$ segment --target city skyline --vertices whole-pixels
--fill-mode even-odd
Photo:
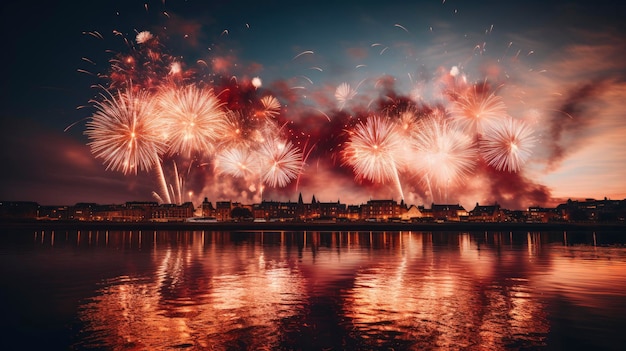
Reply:
[[[3,4],[4,12],[31,17],[10,40],[12,72],[3,86],[2,130],[4,170],[0,198],[51,204],[86,202],[112,203],[128,201],[199,202],[203,198],[251,203],[263,200],[288,201],[301,193],[314,195],[323,202],[363,203],[373,198],[394,199],[411,204],[456,203],[466,206],[496,202],[507,208],[554,205],[570,198],[626,199],[626,121],[622,118],[626,65],[616,58],[624,54],[619,4],[571,2],[503,4],[488,2],[471,5],[448,1],[426,1],[413,4],[360,2],[334,5],[322,3],[304,10],[280,1],[265,4],[245,3],[241,6],[157,1],[77,6],[72,3],[38,4],[45,14],[38,15],[18,4]],[[144,129],[153,134],[149,154],[114,156],[111,143],[116,132],[105,117],[141,114],[129,102],[147,109],[145,100],[154,103],[159,119]],[[171,112],[202,99],[203,130],[177,134],[190,111]]]
[[[470,212],[474,210],[488,208],[496,208],[500,210],[516,212],[552,211],[561,207],[575,206],[588,211],[604,211],[610,207],[622,207],[626,203],[626,199],[613,199],[609,198],[597,199],[592,198],[580,199],[569,199],[554,206],[530,206],[526,208],[507,208],[497,202],[483,203],[476,202],[468,207],[458,203],[408,203],[403,200],[387,199],[370,199],[360,203],[346,203],[339,200],[333,201],[321,201],[313,195],[308,203],[300,193],[297,199],[278,200],[264,199],[259,202],[251,202],[245,203],[229,200],[212,200],[207,197],[202,198],[202,202],[196,203],[189,201],[177,203],[164,203],[153,200],[147,201],[131,200],[115,203],[79,202],[71,204],[64,204],[60,203],[52,204],[39,203],[32,201],[0,201],[0,206],[6,210],[23,208],[31,209],[35,207],[53,209],[71,208],[114,207],[155,207],[177,209],[187,208],[191,206],[196,216],[200,216],[201,211],[206,207],[213,209],[225,206],[231,210],[237,208],[249,208],[269,206],[279,208],[284,205],[293,206],[318,206],[336,208],[340,207],[345,210],[371,206],[390,206],[398,209],[409,210],[414,207],[419,210],[432,210],[436,208],[453,208]]]

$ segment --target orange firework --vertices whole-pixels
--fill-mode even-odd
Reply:
[[[295,147],[292,143],[273,139],[269,139],[262,144],[259,153],[261,157],[261,173],[262,181],[271,187],[283,187],[290,183],[293,179],[297,178],[302,169],[303,163],[303,154],[299,148]]]
[[[467,133],[476,134],[482,134],[485,130],[490,128],[496,123],[503,120],[507,115],[507,110],[502,98],[493,94],[486,95],[478,91],[474,88],[469,90],[453,103],[450,112],[453,123]]]
[[[350,85],[349,84],[344,82],[337,87],[335,93],[335,97],[339,104],[339,110],[342,110],[348,102],[356,96],[356,90],[352,89]]]
[[[476,162],[476,152],[472,138],[460,131],[455,129],[443,118],[439,117],[430,117],[420,121],[418,131],[414,136],[413,145],[416,152],[416,167],[422,171],[429,186],[433,185],[445,188],[448,184],[457,182],[464,176],[472,172]]]
[[[107,91],[107,95],[102,94],[103,100],[95,103],[96,111],[86,125],[87,127],[85,133],[90,140],[89,145],[95,157],[103,159],[107,169],[118,170],[124,173],[137,173],[138,169],[149,170],[160,161],[160,156],[166,149],[161,132],[163,128],[162,120],[157,117],[154,100],[149,98],[147,92],[134,93],[130,90],[119,91],[115,96]]]
[[[503,122],[493,127],[484,137],[480,142],[480,150],[485,160],[492,166],[498,170],[505,170],[509,172],[517,172],[526,161],[530,157],[535,140],[531,127],[521,121],[509,117]]]
[[[225,129],[224,119],[225,113],[220,102],[211,89],[203,89],[193,85],[183,87],[169,86],[161,91],[157,98],[160,116],[166,127],[164,131],[168,141],[170,153],[185,153],[190,155],[192,151],[207,152],[212,152],[215,144]]]
[[[398,169],[403,163],[403,151],[404,140],[397,131],[398,124],[387,118],[379,116],[374,116],[359,124],[352,130],[348,131],[349,135],[349,139],[343,152],[344,162],[352,167],[357,178],[361,178],[368,179],[374,182],[383,183],[390,180],[395,182],[398,188],[399,194],[403,197],[402,191],[399,180]]]
[[[245,178],[251,176],[258,176],[260,168],[258,155],[247,148],[243,147],[233,147],[231,148],[227,148],[219,151],[216,157],[215,166],[218,173],[231,175],[235,177]]]

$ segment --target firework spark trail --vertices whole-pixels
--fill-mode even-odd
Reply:
[[[161,202],[172,203],[165,177],[162,166],[162,162],[160,160],[157,165],[157,167],[155,167],[157,174],[158,180],[160,184],[162,193],[164,197],[164,198],[154,191],[153,194]]]
[[[183,176],[180,175],[176,161],[172,161],[174,184],[170,183],[167,183],[163,169],[163,164],[161,161],[158,167],[155,167],[160,185],[161,189],[161,194],[155,191],[151,193],[159,202],[166,203],[173,203],[180,204],[184,203],[183,198],[184,188],[185,184]]]
[[[164,199],[155,191],[152,191],[152,196],[158,201],[156,202],[162,203],[166,203]]]
[[[183,200],[182,193],[183,181],[181,177],[179,176],[178,169],[175,161],[174,163],[173,161],[174,173],[176,188],[177,193],[175,197],[177,198],[177,202],[182,205]]]
[[[347,164],[353,168],[356,178],[361,178],[368,179],[374,182],[383,183],[390,180],[395,183],[402,198],[403,198],[402,188],[399,180],[398,169],[402,162],[402,156],[403,140],[396,131],[396,124],[388,118],[378,116],[374,116],[369,118],[364,122],[359,123],[353,130],[349,130],[349,139],[343,151],[344,164]]]
[[[182,88],[169,86],[161,91],[157,98],[160,117],[166,125],[165,133],[169,142],[169,153],[183,153],[190,155],[192,151],[209,152],[214,151],[214,144],[223,133],[225,126],[222,105],[211,89],[202,89],[192,84]]]
[[[416,167],[423,172],[429,187],[435,185],[438,189],[447,191],[449,184],[457,183],[465,176],[471,173],[476,163],[476,152],[473,139],[459,130],[455,129],[444,119],[435,116],[421,120],[418,132],[414,135],[413,146],[416,152]],[[431,190],[431,195],[434,203],[434,195]]]
[[[311,153],[315,147],[315,144],[311,146],[311,147],[307,152],[307,147],[310,140],[308,137],[303,147],[303,156],[302,160],[301,171],[298,175],[298,176],[296,180],[295,190],[297,191],[300,182],[300,178],[302,174],[302,171]]]
[[[530,156],[536,140],[533,134],[532,128],[524,122],[509,117],[504,121],[494,126],[480,141],[480,150],[483,157],[489,165],[499,170],[505,170],[509,172],[518,172]]]
[[[307,51],[304,51],[298,54],[291,59],[294,60],[295,60],[300,57],[307,54],[312,55],[314,54],[314,52],[310,50],[305,50]]]
[[[163,122],[157,115],[154,101],[144,92],[134,93],[130,90],[120,91],[115,95],[108,92],[108,97],[102,94],[103,100],[95,103],[96,111],[86,125],[85,135],[91,140],[88,144],[95,157],[103,159],[107,169],[119,170],[126,174],[131,172],[136,174],[138,169],[147,171],[160,162],[160,156],[165,151],[166,146],[162,139]]]

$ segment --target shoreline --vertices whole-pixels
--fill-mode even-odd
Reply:
[[[48,230],[168,230],[197,231],[201,230],[218,231],[377,231],[428,231],[432,232],[451,231],[588,231],[620,231],[626,233],[626,223],[518,223],[464,222],[428,223],[404,223],[356,222],[323,223],[309,222],[267,222],[263,223],[245,222],[192,223],[186,222],[121,222],[83,221],[2,221],[0,225],[0,230],[15,229]]]

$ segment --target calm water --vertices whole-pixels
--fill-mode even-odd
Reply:
[[[2,333],[0,349],[83,350],[277,350],[614,350],[625,349],[626,338],[626,233],[548,233],[298,232],[189,232],[25,231],[1,233],[0,246]]]

